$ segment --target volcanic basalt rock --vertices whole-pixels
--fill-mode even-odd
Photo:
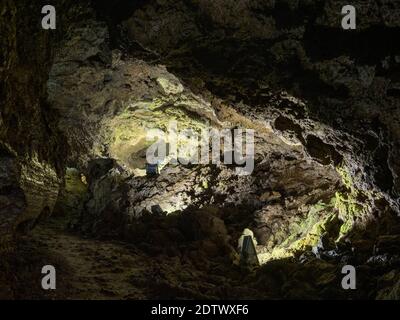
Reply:
[[[342,31],[340,11],[345,1],[229,1],[225,0],[86,1],[74,4],[67,0],[56,1],[58,28],[52,33],[39,29],[40,3],[5,0],[0,5],[0,104],[0,284],[0,297],[29,295],[20,284],[9,279],[30,279],[21,260],[36,266],[42,259],[55,260],[72,284],[79,283],[70,270],[89,272],[98,264],[103,271],[117,260],[122,264],[98,282],[104,284],[124,280],[120,289],[111,284],[102,295],[127,298],[354,298],[394,299],[399,296],[399,150],[400,48],[397,41],[400,29],[400,4],[394,1],[353,1],[357,11],[357,30]],[[145,138],[151,128],[166,131],[173,120],[180,130],[251,129],[255,132],[254,172],[246,176],[236,175],[235,165],[220,163],[184,164],[165,160],[158,176],[146,176],[146,150],[154,142]],[[236,242],[247,228],[254,234],[257,253],[262,266],[255,269],[240,265]],[[345,292],[340,289],[341,268],[345,263],[357,266],[358,292]],[[84,289],[62,287],[60,295],[87,298],[92,287],[89,282]],[[85,248],[85,266],[71,251],[72,246]],[[57,255],[34,245],[62,248]],[[138,267],[144,275],[128,274],[132,265]],[[19,278],[13,274],[13,264],[23,273]],[[41,225],[54,212],[55,218]],[[38,253],[36,258],[28,256],[30,251]]]
[[[1,199],[0,209],[6,221],[3,229],[3,220],[0,241],[4,238],[9,239],[20,224],[24,224],[28,221],[33,224],[40,214],[47,210],[51,211],[56,201],[60,182],[60,176],[63,169],[63,139],[55,125],[56,119],[54,114],[48,107],[46,100],[46,81],[51,63],[50,36],[36,28],[30,29],[35,23],[35,18],[30,11],[40,12],[40,5],[26,2],[3,1],[0,6],[1,18],[0,26],[2,31],[0,39],[2,56],[0,69],[1,87],[0,134],[0,155],[3,173],[1,179]]]
[[[155,2],[141,6],[124,25],[129,36],[162,55],[168,54],[163,60],[170,68],[187,77],[204,74],[203,79],[207,87],[224,87],[223,92],[238,98],[251,99],[252,103],[262,101],[263,106],[269,104],[266,99],[262,100],[262,88],[266,86],[276,87],[282,84],[297,94],[309,99],[308,107],[312,117],[315,113],[321,122],[325,122],[352,134],[353,139],[365,144],[369,131],[390,136],[390,146],[384,147],[384,140],[379,144],[380,153],[387,153],[387,157],[374,165],[366,178],[386,192],[397,195],[397,182],[386,186],[379,182],[379,176],[385,174],[385,180],[396,180],[396,150],[398,121],[390,110],[398,109],[398,101],[390,87],[396,87],[398,75],[398,47],[392,46],[399,27],[396,18],[399,14],[398,4],[391,2],[378,3],[374,1],[356,1],[358,24],[357,31],[353,33],[342,32],[340,22],[340,9],[344,3],[340,1],[315,1],[299,2],[283,1],[266,3],[238,1],[233,4],[228,1],[195,1],[190,5],[183,3],[166,1],[156,10],[159,5]],[[357,152],[359,160],[365,164],[369,161],[364,151]],[[358,148],[363,149],[356,141],[350,141]],[[170,14],[177,6],[179,14]],[[236,19],[238,11],[242,19]],[[314,96],[318,92],[324,95]]]

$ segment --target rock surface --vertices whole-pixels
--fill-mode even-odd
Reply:
[[[66,0],[57,1],[60,28],[52,34],[34,27],[40,6],[24,0],[17,3],[5,0],[0,5],[1,51],[0,70],[0,254],[2,258],[0,265],[0,297],[30,297],[37,293],[24,291],[22,281],[34,281],[22,267],[20,280],[13,284],[13,266],[24,260],[38,266],[42,259],[54,259],[70,280],[58,297],[172,298],[298,298],[389,299],[398,298],[399,280],[399,190],[400,186],[399,137],[400,48],[397,40],[400,28],[400,5],[389,1],[356,1],[358,22],[356,32],[343,31],[340,26],[342,1],[229,1],[225,0],[155,1],[83,1],[75,5]],[[167,130],[174,120],[180,129],[202,130],[247,128],[255,131],[255,168],[251,175],[239,176],[232,165],[220,163],[188,164],[164,162],[159,176],[145,176],[146,150],[152,144],[145,136],[152,129]],[[254,231],[259,259],[263,266],[255,270],[245,269],[238,262],[237,241],[246,227]],[[345,263],[356,266],[361,285],[356,293],[340,290],[341,268]],[[54,223],[45,223],[10,250],[10,240],[32,228],[54,210],[58,217]],[[102,273],[93,284],[91,270],[97,262]],[[126,271],[133,262],[143,274],[139,276]],[[87,258],[73,252],[72,247],[83,247]],[[122,265],[113,272],[109,270],[114,259]],[[80,291],[76,286],[82,279],[87,286]],[[97,292],[102,282],[107,284],[104,292]],[[29,252],[39,252],[38,259],[29,257]],[[63,248],[59,254],[54,252],[54,245]],[[119,258],[111,254],[110,249],[121,253]],[[102,252],[90,254],[99,245]],[[84,275],[80,280],[76,276],[81,270]]]
[[[0,43],[1,48],[0,71],[0,157],[2,174],[0,178],[1,191],[0,212],[1,230],[0,241],[6,247],[10,247],[10,240],[17,229],[29,229],[43,212],[52,210],[56,201],[64,165],[63,158],[66,152],[66,146],[62,135],[57,129],[57,116],[49,107],[46,101],[46,82],[51,64],[53,48],[52,43],[56,41],[56,36],[52,36],[41,29],[30,27],[36,24],[36,16],[32,13],[41,11],[40,3],[33,4],[28,1],[2,1],[0,5],[1,20],[0,25],[1,30]],[[61,0],[58,5],[64,5]]]

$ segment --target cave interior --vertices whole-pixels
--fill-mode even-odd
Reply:
[[[357,30],[343,30],[341,10],[345,0],[236,0],[149,0],[84,1],[53,0],[57,15],[57,30],[42,30],[41,25],[43,1],[1,0],[0,11],[0,299],[400,299],[400,41],[400,1],[352,0],[357,10]],[[147,152],[154,143],[147,135],[155,130],[166,147],[166,155],[153,166],[147,162]],[[213,137],[222,132],[239,134],[221,144],[219,151],[207,142],[202,150],[197,142],[204,131]],[[57,271],[57,290],[43,290],[40,285],[43,265],[53,265]],[[228,159],[237,140],[252,169],[248,172]],[[343,266],[355,266],[357,290],[343,289]],[[191,161],[192,154],[214,156],[212,161]]]

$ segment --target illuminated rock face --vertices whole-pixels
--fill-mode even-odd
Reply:
[[[57,173],[61,175],[66,145],[62,136],[57,129],[57,119],[46,103],[46,82],[51,64],[52,48],[51,39],[37,28],[32,31],[29,26],[36,23],[37,19],[32,13],[41,11],[40,5],[23,1],[16,3],[12,1],[1,1],[0,10],[2,17],[0,24],[2,31],[0,38],[1,53],[0,78],[0,151],[1,172],[0,181],[0,223],[1,227],[0,242],[8,242],[15,234],[16,230],[29,229],[37,220],[43,212],[51,211],[56,201],[60,183]]]
[[[170,121],[178,121],[182,129],[186,128],[199,129],[207,127],[209,123],[219,124],[215,114],[209,103],[183,86],[177,78],[162,66],[153,66],[143,61],[121,58],[121,53],[117,50],[111,51],[108,46],[108,30],[105,24],[89,20],[85,27],[72,29],[70,39],[61,44],[62,50],[56,55],[48,83],[49,100],[53,108],[57,109],[61,116],[59,124],[60,131],[68,132],[69,143],[80,153],[73,155],[75,159],[85,161],[89,158],[98,157],[111,157],[117,159],[121,165],[133,171],[144,168],[143,153],[152,142],[146,140],[146,132],[151,129],[166,130]],[[85,47],[91,42],[90,50]],[[93,64],[93,59],[100,60]]]
[[[309,156],[300,136],[286,136],[281,130],[284,125],[274,127],[274,115],[267,112],[254,113],[250,105],[230,103],[219,99],[207,90],[195,94],[176,77],[161,66],[154,66],[142,60],[124,58],[119,51],[108,49],[107,29],[104,24],[89,20],[84,28],[72,28],[68,40],[62,43],[50,73],[48,88],[50,104],[60,113],[59,129],[64,132],[73,148],[72,158],[84,170],[89,159],[102,158],[113,158],[116,162],[99,176],[88,174],[90,198],[87,207],[92,218],[84,218],[88,224],[108,225],[110,229],[110,212],[114,212],[115,218],[111,225],[120,224],[119,228],[127,229],[124,224],[128,225],[145,212],[160,212],[168,214],[184,210],[191,206],[201,207],[212,205],[221,207],[246,205],[260,213],[253,225],[259,237],[264,239],[263,245],[270,249],[282,242],[288,237],[292,217],[300,215],[300,220],[306,218],[310,206],[320,201],[329,201],[341,183],[339,176],[332,166],[323,166]],[[167,130],[171,121],[176,121],[180,130],[188,128],[195,130],[214,128],[232,129],[236,127],[255,130],[255,171],[248,177],[239,177],[233,169],[227,165],[202,164],[191,168],[178,164],[167,164],[157,178],[142,177],[146,161],[146,150],[153,141],[146,141],[146,133],[151,129]],[[261,212],[268,212],[270,204],[282,201],[278,222],[262,218]],[[304,109],[304,103],[282,93],[279,102],[296,105],[299,110]],[[285,199],[264,197],[266,193],[284,193]],[[283,230],[277,236],[266,229],[276,224],[276,228]],[[327,164],[334,163],[329,154],[321,154],[326,157]],[[92,42],[90,50],[85,47]],[[319,130],[329,130],[321,126]],[[134,177],[127,177],[133,173]]]
[[[25,194],[25,200],[27,204],[26,213],[25,215],[19,218],[21,222],[28,221],[34,224],[36,219],[42,215],[42,218],[48,217],[52,213],[57,200],[61,181],[58,177],[54,169],[50,166],[39,162],[36,158],[32,158],[27,163],[22,165],[21,170],[20,185]]]
[[[339,24],[342,1],[327,1],[322,4],[315,1],[301,2],[279,1],[248,2],[210,1],[205,0],[191,5],[177,1],[143,4],[122,23],[128,38],[133,39],[157,56],[168,66],[169,70],[184,79],[194,91],[206,93],[206,88],[219,97],[224,105],[231,105],[248,119],[258,118],[270,125],[281,137],[285,144],[278,143],[282,156],[303,159],[299,154],[293,154],[296,146],[311,159],[322,165],[320,179],[315,172],[307,185],[319,195],[310,200],[303,196],[296,199],[303,190],[302,175],[319,166],[313,165],[300,165],[293,173],[297,178],[281,177],[284,184],[267,191],[269,195],[280,191],[282,197],[257,210],[255,216],[258,233],[266,247],[279,249],[281,253],[318,244],[319,235],[329,229],[335,239],[339,239],[352,230],[354,237],[363,237],[378,232],[373,222],[377,213],[392,221],[399,211],[398,156],[399,124],[398,74],[400,47],[388,47],[386,43],[395,41],[399,26],[400,6],[384,2],[380,7],[372,1],[354,1],[358,13],[362,18],[356,34],[343,33]],[[329,174],[331,165],[336,167],[344,186],[335,185],[322,196],[320,187],[315,184]],[[281,92],[283,86],[296,96],[308,98],[306,102]],[[287,163],[278,163],[274,170],[279,172],[281,168],[291,168]],[[291,208],[301,208],[303,203],[309,204],[297,214],[293,214]],[[271,145],[259,143],[258,147],[273,150]],[[304,241],[298,242],[298,237],[287,236],[300,233]],[[292,190],[299,190],[291,200]],[[376,24],[383,26],[380,30],[375,29]],[[271,158],[266,157],[266,163],[272,163]],[[326,240],[328,248],[333,244]],[[327,226],[323,219],[330,220]],[[315,200],[320,196],[321,203]]]
[[[356,166],[369,169],[354,178],[357,184],[370,188],[377,187],[391,198],[396,198],[399,191],[398,179],[399,121],[397,113],[399,107],[398,90],[399,46],[393,47],[387,44],[396,42],[399,25],[400,8],[398,3],[383,2],[380,6],[373,1],[354,1],[360,21],[356,32],[342,32],[340,21],[341,7],[346,3],[339,1],[293,1],[235,1],[196,1],[191,5],[181,1],[166,1],[161,5],[155,2],[143,5],[132,13],[130,18],[123,22],[127,35],[161,57],[168,55],[165,60],[168,67],[187,81],[223,92],[220,96],[237,102],[241,100],[272,111],[270,89],[289,89],[294,95],[308,98],[306,108],[312,118],[318,118],[320,123],[335,129],[331,136],[326,132],[320,136],[316,127],[311,130],[317,139],[312,138],[305,140],[312,149],[322,149],[322,142],[332,145],[343,155],[348,151],[351,155],[352,171],[356,171]],[[276,108],[295,126],[280,121],[284,131],[298,129],[307,131],[308,124],[301,109],[282,104]],[[385,146],[386,142],[380,139],[381,133],[390,139],[390,146]]]
[[[228,271],[237,261],[236,243],[245,227],[254,231],[260,262],[267,264],[257,275],[263,293],[269,285],[268,277],[277,273],[276,268],[295,275],[316,273],[312,295],[317,296],[324,286],[337,280],[335,263],[350,262],[378,271],[383,290],[373,291],[381,298],[397,296],[398,285],[384,288],[386,282],[399,283],[399,273],[390,271],[398,256],[399,213],[399,77],[400,51],[398,46],[399,8],[386,2],[371,11],[359,0],[360,15],[366,15],[353,39],[343,36],[336,21],[339,1],[256,1],[181,1],[152,1],[133,5],[131,1],[81,3],[76,5],[60,0],[56,5],[64,28],[54,33],[56,40],[41,32],[25,32],[36,19],[31,12],[39,12],[37,5],[22,0],[17,4],[10,0],[1,3],[0,12],[10,18],[10,23],[0,18],[2,58],[0,68],[0,236],[1,251],[17,231],[26,231],[51,212],[73,214],[73,227],[96,236],[104,235],[142,244],[146,252],[186,257],[199,270],[210,272],[208,260],[223,257],[228,263],[215,260]],[[145,177],[146,151],[151,143],[145,138],[150,129],[167,130],[170,121],[176,121],[180,129],[224,129],[247,128],[255,131],[255,168],[250,176],[238,176],[232,166],[221,164],[188,165],[164,163],[159,176]],[[272,294],[295,298],[302,297],[297,285],[287,280],[285,293],[279,292],[282,285]],[[388,47],[380,37],[375,24],[380,24],[394,46]],[[297,270],[289,261],[306,262],[304,269]]]
[[[335,241],[342,238],[351,230],[369,223],[375,200],[388,204],[385,214],[391,215],[397,205],[390,196],[390,191],[380,189],[364,171],[364,167],[371,159],[365,158],[362,152],[364,143],[360,137],[338,124],[336,128],[323,117],[322,121],[316,120],[313,100],[306,102],[283,91],[278,92],[268,91],[268,83],[275,87],[278,75],[273,74],[266,77],[255,71],[247,74],[251,82],[242,81],[231,70],[224,72],[211,63],[217,53],[209,52],[211,61],[201,60],[196,51],[202,49],[186,41],[200,32],[190,8],[183,5],[185,18],[169,17],[164,20],[167,27],[152,37],[152,31],[146,33],[142,30],[160,17],[143,20],[153,4],[149,4],[134,12],[132,18],[123,23],[128,35],[142,46],[138,53],[163,54],[179,45],[168,26],[182,24],[188,27],[187,39],[181,39],[190,50],[165,59],[160,58],[169,68],[138,58],[112,48],[108,25],[91,18],[70,28],[68,35],[60,44],[48,80],[49,103],[59,114],[58,128],[66,135],[72,151],[68,159],[88,174],[89,187],[88,216],[84,218],[86,225],[106,225],[112,221],[113,228],[128,230],[127,226],[146,212],[171,214],[188,208],[209,205],[220,207],[248,205],[252,216],[249,223],[259,241],[259,250],[264,260],[296,255],[306,251],[335,248]],[[179,164],[163,163],[160,177],[145,177],[146,151],[153,142],[145,139],[149,129],[167,130],[171,121],[176,121],[180,129],[245,128],[255,130],[255,170],[250,177],[237,177],[231,167],[222,164],[186,167]],[[221,15],[228,15],[223,24],[210,8],[227,4],[223,2],[216,4],[205,2],[199,4],[220,31],[238,27],[239,32],[232,37],[238,41],[248,35],[250,30],[246,24],[235,25],[228,17],[242,6],[240,1],[236,7],[225,6]],[[259,28],[248,9],[244,9],[244,19],[252,25],[252,38],[256,35],[268,43],[280,32],[272,22]],[[113,158],[116,162],[99,176],[91,177],[87,164],[97,158]],[[270,54],[286,54],[277,44],[267,49]],[[255,48],[247,63],[251,65],[260,53]],[[285,37],[302,32],[292,26]],[[219,40],[211,38],[203,41],[206,46]],[[236,48],[226,43],[227,55]],[[188,69],[182,68],[178,60],[186,61]],[[227,88],[223,93],[217,92],[220,85]],[[351,175],[351,187],[346,179],[346,175]],[[368,79],[370,72],[361,68]],[[271,68],[262,62],[261,68]],[[359,89],[354,89],[354,94],[361,94]],[[296,6],[288,11],[301,10]],[[143,21],[141,26],[134,21]],[[325,67],[317,62],[316,66]]]

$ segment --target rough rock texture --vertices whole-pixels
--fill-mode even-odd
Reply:
[[[308,100],[309,116],[335,128],[335,136],[340,129],[352,135],[338,138],[322,135],[318,138],[334,147],[340,154],[350,150],[352,157],[351,171],[358,184],[377,187],[396,200],[398,196],[398,149],[399,69],[399,51],[398,40],[400,8],[398,2],[356,1],[358,23],[356,31],[342,31],[340,10],[346,1],[237,1],[221,1],[152,1],[134,12],[131,18],[124,22],[127,37],[159,54],[158,60],[188,80],[201,77],[204,86],[219,94],[237,101],[241,99],[268,108],[270,90],[282,87]],[[303,113],[287,109],[289,118],[299,130],[307,130],[308,126]],[[282,112],[286,106],[280,106]]]
[[[21,214],[26,207],[26,203],[23,190],[22,189],[19,182],[20,174],[19,168],[14,157],[10,154],[7,158],[4,154],[1,160],[1,172],[0,177],[2,193],[0,197],[1,201],[1,209],[2,217],[0,225],[3,240],[2,243],[2,250],[6,249],[4,247],[10,239],[12,235],[13,224],[15,223],[16,217]]]
[[[62,158],[65,152],[63,140],[55,125],[57,121],[54,113],[50,111],[46,102],[46,81],[51,63],[52,51],[50,47],[51,41],[55,41],[55,36],[39,28],[38,17],[31,12],[41,13],[40,3],[30,3],[26,1],[2,1],[0,7],[1,20],[0,25],[1,30],[0,89],[0,158],[3,164],[2,168],[1,185],[0,219],[2,227],[0,243],[4,237],[9,239],[22,222],[22,229],[29,225],[24,223],[28,221],[33,222],[43,211],[52,210],[56,201],[60,182],[56,172],[61,175],[63,165]]]
[[[120,297],[159,297],[210,298],[397,298],[399,294],[399,149],[400,48],[397,41],[400,29],[400,5],[392,1],[356,1],[358,22],[356,31],[342,31],[340,11],[343,1],[244,1],[212,0],[94,1],[67,6],[68,2],[59,0],[60,28],[53,34],[29,27],[36,19],[37,4],[2,2],[0,9],[1,44],[0,86],[0,230],[11,237],[15,230],[30,229],[42,215],[51,213],[58,194],[57,211],[71,221],[65,223],[78,234],[68,236],[60,226],[47,225],[32,235],[33,245],[22,242],[18,259],[41,263],[28,257],[25,250],[39,250],[34,246],[46,243],[62,247],[67,261],[55,261],[63,267],[87,268],[97,257],[75,261],[66,240],[85,247],[89,252],[93,246],[103,245],[144,261],[150,271],[143,276],[130,275],[128,287],[121,287]],[[247,128],[255,131],[255,170],[250,176],[237,176],[234,166],[219,164],[188,165],[164,163],[160,175],[154,177],[144,176],[147,131],[156,128],[165,130],[173,119],[181,129],[224,129]],[[238,264],[237,241],[246,227],[254,231],[261,268],[250,270]],[[356,293],[340,290],[341,266],[348,263],[356,265],[360,286]],[[118,239],[133,245],[135,253],[110,243],[77,240],[81,233],[94,238]],[[0,281],[6,283],[12,276],[12,262],[0,266]],[[101,253],[104,269],[114,257]],[[0,287],[0,296],[7,296],[13,286]],[[80,298],[89,293],[78,290],[69,293]],[[109,273],[98,282],[116,280]],[[50,251],[44,253],[49,259],[59,257]],[[139,291],[129,296],[130,285]],[[119,281],[127,275],[123,267]],[[59,194],[59,182],[65,183]],[[72,276],[72,284],[80,282]]]
[[[93,220],[93,234],[99,234],[103,231],[113,233],[115,228],[122,230],[125,235],[129,232],[129,225],[144,212],[169,213],[183,210],[190,206],[200,208],[206,205],[229,206],[248,205],[250,214],[257,210],[256,221],[251,225],[268,249],[284,241],[288,236],[293,219],[300,221],[306,217],[311,207],[321,201],[329,203],[341,185],[340,176],[330,164],[339,164],[341,157],[329,144],[321,151],[317,148],[324,143],[314,136],[305,142],[304,137],[283,133],[292,122],[283,116],[274,122],[272,113],[252,110],[249,105],[242,103],[229,105],[206,90],[197,96],[162,66],[155,67],[141,60],[125,58],[118,50],[110,51],[106,25],[87,19],[83,28],[78,24],[60,47],[50,74],[49,84],[49,98],[52,105],[60,114],[59,128],[67,134],[75,152],[70,159],[79,162],[81,169],[87,171],[90,195],[83,214],[85,221]],[[149,144],[146,140],[146,131],[153,128],[166,129],[171,120],[177,121],[180,130],[187,128],[248,128],[256,131],[255,169],[251,176],[239,177],[231,166],[209,165],[197,166],[167,165],[156,180],[139,176],[138,169],[143,169],[145,162],[143,151]],[[283,93],[275,103],[287,104],[302,110],[305,104]],[[112,157],[117,163],[105,165],[107,160],[100,157]],[[275,213],[271,215],[269,206],[275,202]],[[85,165],[87,158],[100,158]],[[319,131],[330,129],[320,126]],[[315,145],[315,151],[307,143]],[[317,223],[317,218],[309,227]]]

